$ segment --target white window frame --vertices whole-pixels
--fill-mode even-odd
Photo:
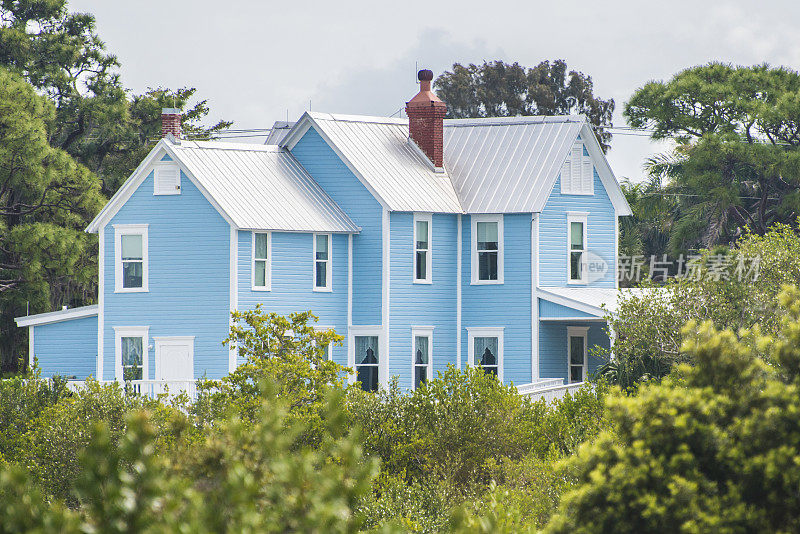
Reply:
[[[379,384],[384,387],[388,378],[384,374],[384,367],[381,360],[387,356],[380,354],[384,347],[383,343],[384,339],[384,329],[380,326],[350,326],[348,336],[348,366],[352,371],[348,378],[348,382],[353,385],[356,381],[357,375],[357,370],[355,362],[355,338],[364,336],[373,337],[378,337],[379,356],[378,359],[378,378]]]
[[[333,290],[332,285],[332,268],[333,264],[332,259],[332,251],[333,233],[312,233],[312,290],[316,292],[330,292]],[[328,247],[327,253],[328,259],[326,260],[317,260],[316,256],[317,236],[321,235],[324,235],[328,237],[327,241]],[[326,265],[326,283],[325,287],[318,287],[316,284],[316,268],[318,261],[325,261]]]
[[[420,284],[432,284],[432,213],[415,213],[413,219],[412,264],[412,277],[413,283]],[[426,259],[426,271],[424,280],[417,278],[417,253],[422,250],[417,248],[417,222],[428,222],[428,229]]]
[[[153,196],[172,195],[181,195],[181,172],[179,166],[174,162],[163,161],[154,165],[153,172]],[[167,172],[167,171],[176,173],[176,182],[171,189],[159,189],[158,186],[159,183],[158,176],[161,172]]]
[[[471,285],[495,285],[504,283],[504,239],[503,214],[490,214],[488,215],[471,215]],[[498,226],[498,275],[497,280],[479,280],[478,264],[477,237],[477,224],[480,222],[496,222]]]
[[[148,224],[114,224],[115,240],[114,250],[115,258],[115,293],[132,293],[149,292],[149,283]],[[121,239],[123,235],[142,235],[142,262],[143,266],[142,283],[142,287],[138,288],[127,288],[123,287],[123,269],[121,253]]]
[[[566,233],[566,279],[568,284],[580,285],[584,285],[588,284],[588,212],[567,212]],[[571,245],[571,223],[576,222],[582,223],[583,231],[583,253],[581,261],[581,279],[571,279],[571,256],[572,252]]]
[[[583,341],[584,349],[582,369],[582,378],[581,382],[585,382],[587,379],[588,367],[588,334],[589,326],[567,326],[567,352],[566,356],[567,366],[567,374],[565,379],[566,383],[577,383],[570,380],[571,374],[571,366],[572,366],[570,358],[571,352],[571,341],[572,337],[582,337]]]
[[[115,338],[115,379],[120,382],[123,382],[122,352],[122,344],[121,339],[124,337],[142,337],[143,358],[142,380],[149,380],[149,326],[126,326],[122,327],[114,326]]]
[[[428,363],[425,365],[427,369],[427,381],[433,380],[433,359],[434,355],[433,336],[434,326],[412,326],[411,343],[411,388],[412,390],[416,389],[415,382],[417,363],[416,365],[415,344],[416,337],[426,337],[428,340]]]
[[[332,326],[320,325],[312,325],[313,330],[316,332],[323,332],[336,329]],[[333,356],[332,352],[333,348],[333,340],[328,345],[328,360],[333,360]],[[314,344],[316,347],[316,342]]]
[[[271,291],[271,274],[272,252],[272,232],[263,232],[251,231],[251,257],[250,261],[251,281],[251,291]],[[262,234],[267,236],[267,254],[265,270],[265,286],[256,286],[255,275],[256,270],[255,265],[256,260],[255,256],[256,242],[256,234]],[[259,262],[264,260],[258,259]]]
[[[581,140],[576,140],[562,165],[560,176],[561,188],[561,194],[574,195],[594,195],[594,167],[592,159]],[[574,179],[576,175],[574,171],[577,166],[578,170],[578,176],[579,186],[575,187]],[[568,174],[569,179],[565,179]]]
[[[474,339],[482,337],[494,337],[498,338],[498,379],[502,384],[504,375],[503,366],[504,368],[504,327],[467,327],[468,341],[467,364],[471,367],[475,367],[473,349],[474,351]]]

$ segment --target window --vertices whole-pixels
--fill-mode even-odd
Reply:
[[[587,283],[587,270],[586,239],[587,214],[583,213],[569,212],[567,217],[568,251],[567,249],[568,267],[568,283]]]
[[[180,194],[181,187],[180,182],[180,171],[177,165],[173,163],[163,163],[155,166],[154,171],[154,195],[175,195]]]
[[[362,388],[366,391],[377,391],[379,382],[379,336],[355,336],[355,356],[356,380],[361,383]]]
[[[117,379],[127,381],[148,379],[148,327],[114,327],[115,333],[115,372]]]
[[[115,292],[148,292],[148,225],[115,225]]]
[[[428,382],[432,377],[433,333],[433,327],[412,327],[412,386],[414,390]]]
[[[314,285],[313,289],[316,291],[331,291],[331,234],[314,234]]]
[[[332,350],[333,342],[330,342],[323,347],[323,351],[322,358],[325,360],[332,360]],[[332,327],[320,325],[314,325],[313,328],[316,332],[326,332],[332,330],[336,330]],[[315,344],[316,347],[316,341]]]
[[[588,152],[580,139],[576,141],[562,166],[561,175],[561,194],[568,194],[593,195],[593,190],[594,174],[592,160]]]
[[[483,368],[485,373],[495,375],[499,380],[503,380],[503,328],[467,328],[470,351],[469,365]]]
[[[587,377],[587,339],[588,327],[568,327],[567,330],[568,341],[567,345],[568,353],[568,379],[569,383],[584,382]]]
[[[431,235],[432,219],[431,214],[415,214],[414,219],[414,283],[430,283],[432,280],[431,273],[432,269],[431,260]]]
[[[252,290],[268,291],[271,287],[271,234],[267,233],[259,233],[253,232],[252,236]]]
[[[503,241],[503,220],[502,215],[477,215],[472,217],[472,284],[499,284],[503,283],[504,246]]]

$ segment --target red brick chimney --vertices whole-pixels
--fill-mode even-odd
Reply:
[[[180,109],[174,108],[162,108],[161,120],[162,122],[162,137],[167,137],[170,133],[174,138],[176,140],[180,140],[181,136],[181,121],[182,115]]]
[[[426,69],[418,71],[418,79],[420,83],[420,92],[408,102],[406,108],[406,113],[409,119],[409,129],[410,137],[427,156],[437,168],[443,168],[443,122],[446,112],[446,105],[431,91],[432,71]]]

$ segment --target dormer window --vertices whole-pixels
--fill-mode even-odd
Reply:
[[[175,163],[162,163],[154,167],[154,195],[178,195],[181,191],[180,169]]]
[[[594,174],[592,160],[582,141],[578,140],[573,146],[568,155],[566,160],[562,166],[561,175],[561,194],[588,195],[593,195]]]

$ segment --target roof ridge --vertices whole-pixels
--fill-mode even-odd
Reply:
[[[584,123],[587,119],[586,115],[582,114],[577,114],[573,115],[536,115],[505,117],[489,117],[475,118],[445,119],[444,124],[445,127],[502,126],[532,124],[546,124],[553,123],[557,124],[566,123]]]
[[[194,150],[227,150],[246,151],[277,152],[284,150],[277,145],[271,145],[259,143],[239,143],[209,140],[208,141],[182,140],[180,144],[173,143],[172,148],[179,150],[189,149]]]
[[[355,122],[377,124],[400,125],[408,125],[408,118],[387,117],[363,115],[337,114],[321,112],[306,112],[308,115],[317,120],[331,120],[339,122]]]

